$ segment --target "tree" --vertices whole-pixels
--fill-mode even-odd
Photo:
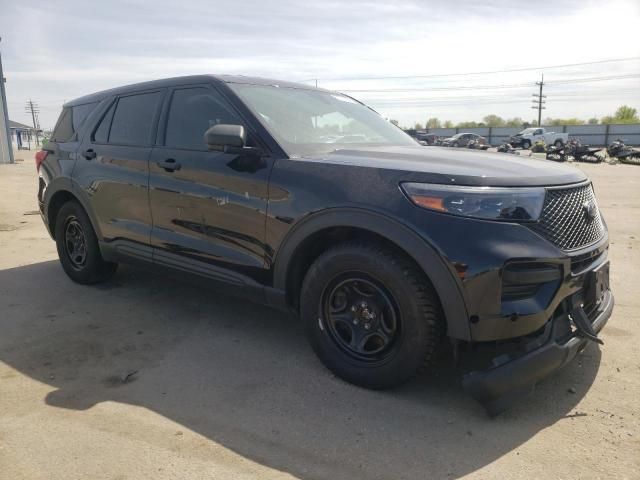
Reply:
[[[423,129],[423,127],[421,123],[417,122],[416,122],[414,126],[414,129],[419,130]]]
[[[430,118],[429,118],[426,123],[426,128],[440,128],[442,125],[439,119],[434,117]]]
[[[620,123],[636,123],[640,122],[640,120],[637,115],[637,109],[625,105],[619,107],[616,111],[615,116],[616,121]]]
[[[618,108],[613,116],[606,116],[601,118],[601,124],[632,123],[640,123],[640,118],[638,118],[636,109],[625,105]]]
[[[567,125],[582,125],[585,123],[582,119],[574,118],[569,118],[565,119],[559,118],[553,118],[547,117],[543,122],[544,125],[554,126]]]
[[[526,122],[523,121],[522,118],[518,117],[513,117],[515,118],[508,119],[505,121],[505,125],[503,126],[510,127],[523,127],[523,126]]]
[[[598,118],[593,117],[588,120],[588,124],[593,125],[599,124],[597,123],[599,122]]]
[[[453,122],[449,120],[446,120],[443,125],[445,129],[446,128],[453,128],[454,126]]]
[[[505,125],[505,120],[503,119],[499,116],[492,114],[491,114],[484,117],[483,120],[486,125],[486,126],[493,127],[501,127]]]
[[[458,128],[471,128],[484,127],[485,125],[484,123],[480,122],[471,121],[468,121],[464,122],[460,122],[455,126]]]

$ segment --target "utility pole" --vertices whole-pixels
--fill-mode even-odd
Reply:
[[[39,146],[39,142],[38,133],[39,127],[37,119],[37,115],[39,112],[39,106],[30,99],[27,103],[25,111],[28,113],[31,113],[34,131],[36,141],[36,145]]]
[[[6,99],[5,88],[4,84],[6,80],[3,74],[1,53],[0,56],[0,164],[5,163],[14,163],[13,152],[9,127],[9,123]]]
[[[539,87],[539,94],[533,94],[533,97],[535,97],[534,104],[531,108],[538,110],[538,127],[542,126],[541,125],[541,120],[542,110],[547,108],[543,105],[547,102],[543,99],[547,96],[542,94],[543,90],[544,82],[544,76],[542,73],[541,81],[536,83]]]

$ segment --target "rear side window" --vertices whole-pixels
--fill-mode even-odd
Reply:
[[[51,141],[58,142],[66,142],[70,141],[74,134],[74,130],[72,120],[72,113],[71,108],[64,108],[59,118],[51,138]]]
[[[161,99],[161,92],[148,93],[126,96],[119,99],[115,108],[108,138],[108,143],[116,144],[139,145],[149,145],[152,128],[152,122]]]
[[[99,143],[107,143],[108,139],[109,131],[115,108],[115,102],[110,107],[106,113],[102,118],[99,124],[92,137],[92,141]]]
[[[97,106],[98,102],[89,103],[72,107],[72,124],[74,132],[77,132],[84,123],[89,114],[93,111],[96,106]]]
[[[173,94],[167,120],[167,125],[165,139],[165,145],[170,147],[197,150],[207,150],[204,141],[204,133],[212,126],[219,124],[241,124],[240,120],[220,94],[213,90],[202,87],[175,90]]]

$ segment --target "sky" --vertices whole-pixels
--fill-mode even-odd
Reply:
[[[339,1],[255,0],[110,1],[90,2],[75,0],[0,0],[0,43],[10,119],[24,123],[31,123],[25,105],[29,98],[39,105],[41,127],[52,128],[64,102],[98,90],[152,79],[203,73],[241,74],[296,81],[345,92],[365,102],[385,116],[407,126],[434,117],[455,121],[480,120],[488,114],[532,120],[537,114],[531,107],[536,83],[544,73],[546,101],[543,117],[576,117],[585,119],[612,114],[619,105],[628,104],[640,110],[640,0],[585,1],[569,0],[464,0],[384,1],[362,0]],[[558,68],[541,68],[571,64]]]

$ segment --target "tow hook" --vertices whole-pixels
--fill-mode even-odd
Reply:
[[[578,335],[601,345],[605,344],[597,335],[583,309],[581,306],[577,306],[572,309],[569,315],[570,320],[575,327]]]

